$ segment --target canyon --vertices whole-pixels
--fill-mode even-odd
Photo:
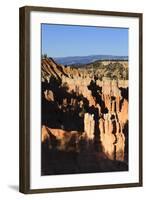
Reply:
[[[90,172],[119,171],[123,171],[128,170],[128,61],[97,61],[86,65],[74,66],[65,66],[57,63],[51,58],[43,58],[41,62],[42,99],[42,131],[41,135],[42,145],[42,175],[50,174],[83,173]]]

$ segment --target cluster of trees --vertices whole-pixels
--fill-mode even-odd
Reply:
[[[106,65],[101,61],[102,62],[96,61],[95,62],[88,64],[84,65],[86,64],[78,65],[72,65],[72,67],[77,68],[81,68],[86,70],[86,72],[92,76],[96,76],[98,78],[96,79],[102,80],[103,77],[106,77],[111,79],[112,80],[119,80],[117,79],[124,80],[128,80],[128,66],[126,69],[122,63],[118,62],[111,63]]]
[[[42,53],[41,58],[44,59],[48,58],[48,55],[47,54],[43,54]]]
[[[105,65],[101,62],[94,62],[94,63],[89,65],[90,69],[92,69],[92,70],[97,78],[101,80],[102,80],[103,77],[105,77],[109,78],[113,80],[119,80],[117,79],[124,80],[128,80],[128,68],[125,68],[122,63],[117,62],[113,63],[112,63]]]

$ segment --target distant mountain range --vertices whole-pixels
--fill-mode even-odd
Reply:
[[[63,57],[59,57],[53,58],[57,63],[65,65],[74,65],[78,64],[76,65],[83,64],[87,64],[100,60],[98,61],[103,60],[101,61],[106,60],[128,60],[128,56],[122,56],[106,55],[90,55],[88,56],[77,56]]]

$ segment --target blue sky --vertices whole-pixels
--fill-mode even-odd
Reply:
[[[124,28],[113,28],[81,26],[61,25],[42,24],[41,30],[42,36],[41,41],[42,39],[42,54],[46,54],[50,57],[57,57],[76,56],[99,55],[111,55],[124,56],[128,56],[128,29]]]

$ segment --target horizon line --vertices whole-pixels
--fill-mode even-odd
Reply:
[[[90,54],[86,55],[74,55],[62,56],[48,56],[49,55],[46,53],[40,55],[47,55],[48,57],[56,58],[60,58],[73,57],[82,57],[95,56],[109,56],[122,57],[130,57],[127,55],[119,55],[105,54],[92,54],[88,55]]]

